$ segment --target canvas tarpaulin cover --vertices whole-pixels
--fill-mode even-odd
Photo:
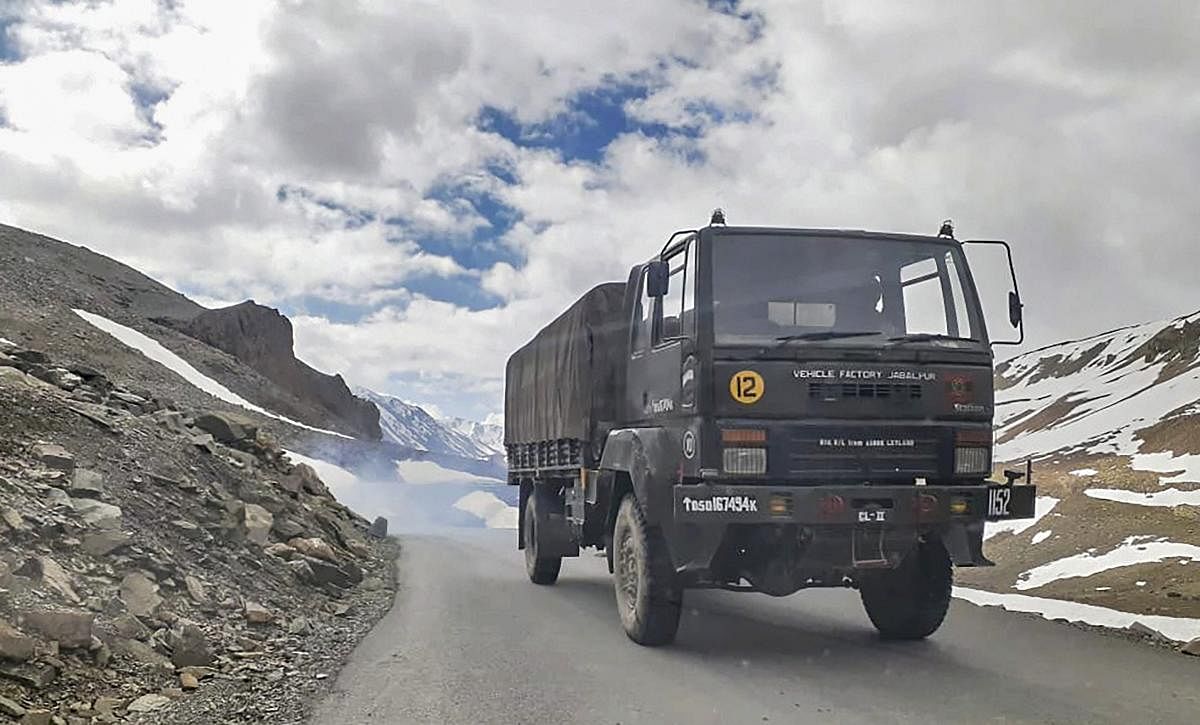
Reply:
[[[505,408],[505,444],[573,439],[591,441],[600,422],[614,420],[619,403],[620,367],[627,344],[623,305],[625,283],[606,283],[593,288],[509,358],[506,370]]]

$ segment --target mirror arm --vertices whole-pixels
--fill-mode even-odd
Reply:
[[[1018,303],[1023,311],[1023,305],[1020,301],[1020,294],[1010,245],[1004,240],[970,240],[961,243],[965,245],[971,244],[984,245],[996,245],[1001,246],[1005,249],[1012,286],[1012,293],[1016,295]],[[1019,345],[1024,342],[1025,334],[1022,314],[1018,323],[1019,336],[1016,341],[993,341],[992,345]]]

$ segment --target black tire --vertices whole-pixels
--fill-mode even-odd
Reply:
[[[864,579],[860,585],[860,593],[866,613],[883,638],[898,640],[914,640],[926,638],[938,629],[946,616],[950,602],[953,577],[952,566],[948,553],[940,540],[935,539],[918,544],[897,569],[878,573]]]
[[[523,531],[524,551],[526,568],[530,581],[539,585],[551,585],[555,583],[559,575],[562,561],[562,556],[539,556],[536,533],[540,506],[537,502],[539,495],[536,489],[528,496],[525,507]]]
[[[661,646],[675,641],[682,607],[682,590],[677,581],[665,540],[660,531],[648,526],[634,495],[627,495],[621,503],[615,524],[612,545],[614,553],[614,582],[618,609],[623,627],[628,637],[636,643],[647,646]]]

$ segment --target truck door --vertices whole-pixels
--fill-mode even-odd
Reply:
[[[670,274],[667,294],[660,298],[649,297],[645,272],[640,276],[638,300],[634,307],[631,334],[630,357],[626,389],[628,419],[646,424],[691,413],[695,406],[694,398],[684,401],[681,394],[683,387],[681,375],[684,360],[692,351],[695,337],[694,244],[690,243],[679,248],[666,258]]]

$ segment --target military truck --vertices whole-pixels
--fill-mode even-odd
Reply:
[[[970,267],[949,223],[935,236],[832,230],[727,226],[718,212],[706,228],[675,232],[655,257],[632,268],[626,282],[597,285],[510,357],[506,368],[505,437],[509,484],[520,487],[518,541],[532,583],[555,584],[564,557],[576,557],[585,546],[606,551],[621,623],[629,638],[642,645],[663,645],[675,639],[685,589],[718,588],[784,596],[809,587],[857,587],[870,620],[884,638],[917,639],[933,634],[945,618],[951,594],[952,566],[991,566],[981,549],[985,520],[1032,518],[1035,492],[1027,470],[1004,471],[1004,481],[988,481],[992,471],[993,351]],[[1007,243],[987,241],[1008,253],[1008,321],[1023,340],[1022,308]]]

